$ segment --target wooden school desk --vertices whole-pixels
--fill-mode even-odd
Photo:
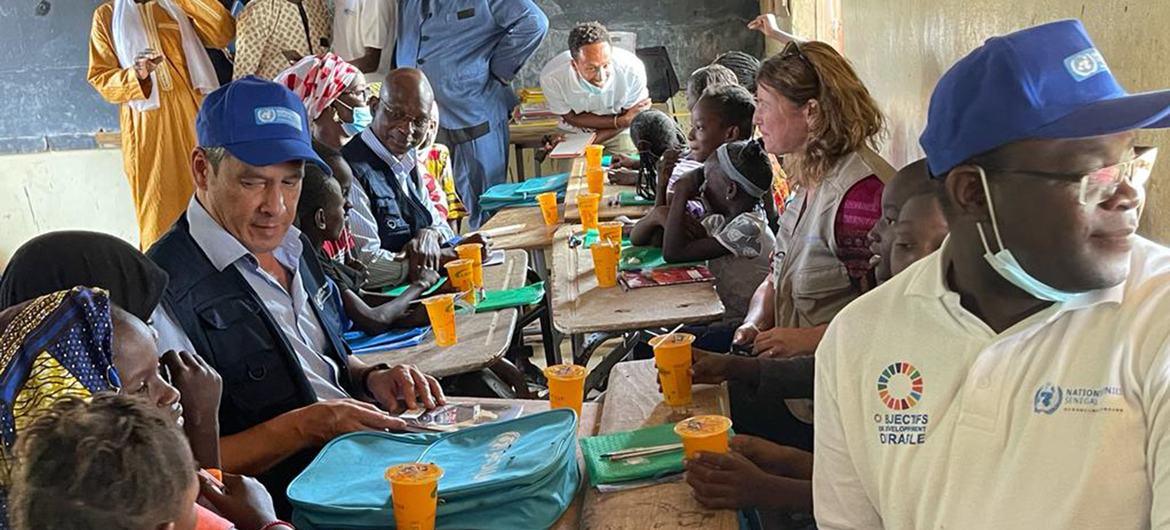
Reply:
[[[463,315],[456,315],[457,344],[444,348],[436,345],[433,336],[428,336],[424,342],[414,347],[379,353],[362,354],[360,358],[368,363],[414,364],[423,372],[436,377],[443,377],[473,372],[486,368],[501,358],[507,352],[518,317],[518,309],[511,308],[492,312]],[[525,284],[528,261],[527,255],[522,251],[507,251],[504,264],[484,268],[484,283],[487,290],[495,290],[517,288]]]
[[[731,510],[713,510],[705,508],[693,498],[691,487],[684,482],[679,481],[619,492],[601,493],[583,483],[586,490],[580,529],[700,528],[706,530],[735,530],[739,528],[737,513]],[[600,420],[599,435],[675,422],[697,414],[730,414],[726,385],[694,385],[693,390],[693,404],[683,409],[674,409],[664,404],[657,390],[657,371],[652,360],[620,363],[613,369]]]
[[[582,246],[570,249],[568,241],[573,233],[582,231],[580,226],[564,226],[557,232],[553,245],[551,283],[553,323],[560,332],[570,336],[573,347],[573,357],[576,364],[587,365],[587,352],[582,350],[583,334],[595,332],[629,332],[618,350],[611,353],[588,375],[586,389],[598,388],[605,380],[611,367],[623,358],[640,338],[640,330],[661,327],[672,327],[680,323],[695,324],[710,322],[722,316],[724,309],[712,282],[644,288],[625,291],[620,287],[598,288],[590,251]]]

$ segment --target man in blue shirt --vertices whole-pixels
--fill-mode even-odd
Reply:
[[[508,84],[539,46],[548,30],[548,18],[531,0],[482,0],[470,2],[457,2],[426,0],[402,0],[400,6],[396,65],[421,69],[433,83],[434,95],[442,115],[437,142],[451,147],[453,169],[460,197],[467,209],[470,226],[477,229],[488,218],[479,206],[479,197],[488,187],[506,181],[509,114],[518,101]]]

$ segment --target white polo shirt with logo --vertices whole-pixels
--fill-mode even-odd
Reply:
[[[934,253],[844,309],[833,321],[816,354],[814,504],[819,528],[964,529],[1111,529],[1170,528],[1170,250],[1140,238],[1135,244],[1128,281],[1117,287],[1089,293],[1072,303],[1054,305],[997,334],[961,306],[959,297],[944,284],[942,251]]]

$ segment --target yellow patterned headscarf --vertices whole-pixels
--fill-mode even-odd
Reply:
[[[11,450],[20,431],[58,400],[67,397],[88,398],[101,391],[117,391],[120,382],[112,363],[112,329],[109,298],[105,291],[80,287],[46,295],[5,311],[5,315],[16,312],[0,335],[0,438],[4,444],[0,455],[0,484],[7,484],[11,465]]]

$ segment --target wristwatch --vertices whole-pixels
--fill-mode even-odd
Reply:
[[[378,371],[385,370],[389,370],[393,367],[386,363],[379,363],[372,366],[363,374],[361,385],[367,395],[372,396],[368,385],[368,381],[371,375]]]

